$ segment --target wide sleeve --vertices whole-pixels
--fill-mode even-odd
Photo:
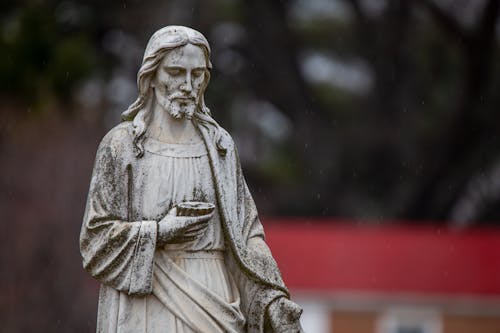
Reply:
[[[113,142],[108,135],[99,146],[93,171],[80,237],[80,248],[83,259],[83,266],[88,273],[101,282],[118,290],[126,292],[131,295],[142,295],[152,293],[152,283],[153,260],[157,236],[157,221],[131,221],[130,215],[131,199],[131,165],[126,163],[126,155],[120,145]]]
[[[237,160],[238,190],[238,216],[244,221],[243,226],[243,239],[245,240],[247,253],[252,260],[254,264],[265,266],[268,280],[274,282],[274,287],[250,278],[241,272],[238,278],[240,285],[240,290],[244,290],[245,298],[243,303],[248,322],[248,332],[270,332],[277,333],[266,321],[270,304],[276,302],[281,299],[287,299],[287,302],[279,302],[286,305],[279,308],[282,318],[290,318],[290,320],[296,320],[300,317],[301,309],[294,303],[289,300],[289,293],[282,279],[281,274],[269,248],[266,243],[264,229],[259,219],[257,209],[241,170],[239,162]]]
[[[238,286],[241,298],[241,308],[247,320],[247,333],[253,333],[272,332],[272,329],[266,329],[265,320],[269,306],[274,302],[284,298],[288,300],[289,293],[281,277],[280,272],[268,246],[265,242],[264,230],[258,216],[256,207],[243,175],[237,151],[234,142],[228,133],[222,130],[220,140],[227,149],[225,154],[220,154],[215,148],[209,129],[201,126],[200,131],[206,144],[210,158],[212,171],[215,179],[214,184],[217,192],[224,232],[232,251],[226,255],[228,268],[232,273]],[[287,307],[282,315],[287,316],[292,307]]]
[[[289,300],[289,294],[282,280],[281,274],[269,248],[265,241],[265,236],[263,227],[258,217],[257,210],[244,178],[241,180],[244,187],[244,206],[247,222],[245,232],[247,247],[254,258],[262,260],[271,260],[274,265],[274,269],[268,273],[271,277],[271,280],[283,287],[279,289],[273,288],[247,279],[245,286],[253,297],[251,299],[249,305],[249,314],[252,318],[253,325],[249,324],[249,329],[258,332],[270,332],[274,333],[289,332],[301,332],[300,327],[298,323],[302,310],[298,305]],[[270,304],[280,304],[273,307],[272,313],[270,313]],[[279,327],[279,329],[273,329],[272,326]],[[270,320],[274,322],[265,322]]]
[[[237,187],[238,204],[237,214],[242,226],[242,238],[245,243],[246,253],[247,257],[251,260],[254,267],[263,275],[265,275],[265,281],[271,282],[275,289],[281,290],[288,298],[288,291],[283,281],[277,264],[273,257],[271,252],[265,241],[265,236],[264,229],[258,216],[257,208],[248,187],[243,174],[237,153],[235,151],[236,163]]]

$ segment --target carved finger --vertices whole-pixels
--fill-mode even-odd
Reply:
[[[187,228],[191,228],[199,226],[203,226],[208,225],[208,223],[209,219],[207,219],[199,220],[196,216],[196,218],[193,217],[191,218],[185,222],[186,229]]]
[[[204,228],[203,230],[199,230],[186,232],[184,234],[185,237],[196,237],[196,238],[202,235],[205,231]]]
[[[193,217],[191,217],[191,218],[193,222],[192,224],[196,224],[206,222],[212,218],[214,213],[212,211],[211,213],[204,215]]]
[[[189,242],[197,239],[197,237],[193,236],[189,236],[187,237],[183,237],[178,241],[181,243],[185,242]]]
[[[189,232],[203,230],[207,228],[208,227],[208,223],[202,223],[204,224],[200,224],[192,225],[190,226],[185,229],[185,232]]]

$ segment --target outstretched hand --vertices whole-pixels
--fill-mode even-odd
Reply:
[[[267,309],[267,318],[268,324],[271,328],[273,333],[304,333],[300,323],[300,317],[302,310],[299,306],[285,297],[282,297],[275,300],[271,303]]]
[[[208,226],[208,222],[213,216],[214,212],[205,215],[197,216],[177,216],[177,207],[170,209],[163,219],[158,222],[158,245],[163,245],[167,244],[188,242],[196,239],[203,234]]]

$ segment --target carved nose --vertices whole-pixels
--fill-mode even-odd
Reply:
[[[181,85],[180,89],[187,92],[191,92],[192,90],[191,74],[190,76],[189,72],[186,76],[186,81]]]

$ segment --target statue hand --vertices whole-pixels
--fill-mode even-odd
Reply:
[[[161,246],[170,243],[179,243],[191,241],[202,235],[208,226],[208,222],[213,216],[214,212],[205,215],[197,216],[177,216],[177,208],[173,207],[163,219],[158,222],[158,245]]]
[[[271,328],[273,333],[304,333],[300,323],[300,317],[302,310],[297,304],[284,297],[282,297],[273,301],[269,306],[267,310],[267,319]]]

